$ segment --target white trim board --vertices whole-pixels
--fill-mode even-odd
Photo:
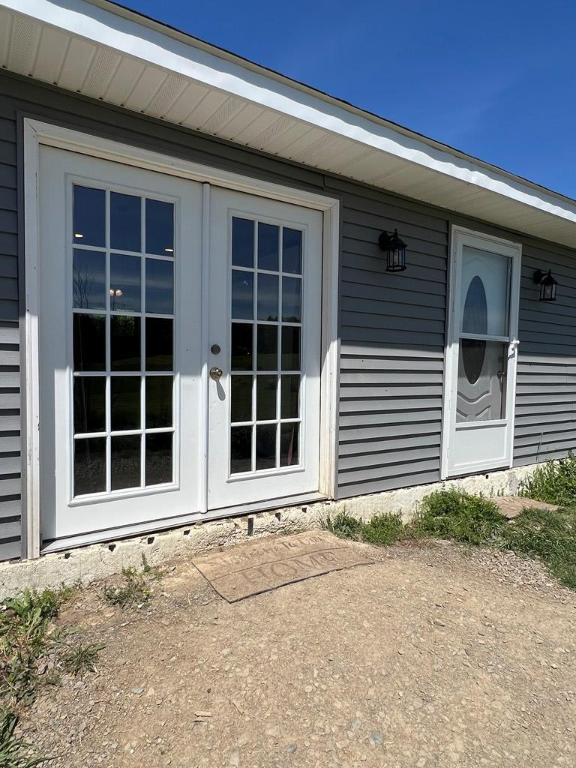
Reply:
[[[253,64],[104,1],[67,0],[65,9],[57,0],[0,0],[0,24],[9,27],[4,46],[0,40],[0,66],[28,77],[45,80],[73,92],[225,138],[273,154],[489,221],[495,224],[572,246],[576,229],[576,201],[291,80]],[[247,123],[234,120],[249,110]],[[122,83],[110,86],[122,69]],[[50,60],[50,72],[37,62]]]
[[[25,270],[26,297],[25,316],[21,329],[26,352],[24,370],[26,400],[25,463],[26,489],[23,513],[26,521],[26,556],[31,559],[40,555],[39,446],[38,296],[37,271],[39,249],[38,238],[38,223],[39,147],[45,145],[140,168],[319,210],[323,213],[324,240],[323,245],[323,297],[321,393],[324,399],[321,403],[320,487],[318,491],[323,497],[334,498],[336,491],[337,419],[338,355],[338,278],[340,203],[337,199],[203,166],[82,133],[32,119],[24,118]],[[191,521],[207,516],[204,508],[192,516]],[[157,527],[167,527],[160,522]]]

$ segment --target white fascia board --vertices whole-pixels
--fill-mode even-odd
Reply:
[[[576,223],[576,202],[476,160],[413,135],[334,103],[268,75],[180,40],[170,35],[83,0],[61,0],[57,3],[50,0],[0,0],[1,5],[45,23],[146,62],[159,68],[176,73],[210,88],[214,88],[283,114],[427,169],[516,201],[554,216]]]

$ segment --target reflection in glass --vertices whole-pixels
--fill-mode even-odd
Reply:
[[[106,431],[106,404],[105,397],[106,377],[82,377],[74,377],[74,433],[89,433]]]
[[[231,376],[231,422],[244,422],[252,420],[252,385],[253,379],[251,375],[244,375],[240,376]]]
[[[277,376],[264,375],[257,377],[257,391],[256,395],[257,409],[257,420],[276,420],[277,381]]]
[[[73,304],[75,308],[94,309],[106,309],[106,270],[105,253],[96,251],[74,249],[73,262]]]
[[[173,262],[148,258],[146,261],[146,312],[156,314],[173,314],[174,308],[174,289]]]
[[[282,370],[299,370],[300,366],[300,327],[282,326],[282,347],[281,360]]]
[[[171,427],[173,419],[173,407],[172,403],[173,389],[173,378],[170,376],[146,376],[146,429],[154,428]]]
[[[147,199],[145,203],[146,233],[146,252],[152,254],[170,256],[174,255],[174,206],[172,203],[156,200]]]
[[[146,370],[150,371],[157,370],[171,371],[173,368],[173,320],[161,318],[146,318]]]
[[[302,233],[301,231],[283,227],[283,250],[282,271],[295,274],[301,274],[302,270]]]
[[[301,322],[301,292],[302,282],[300,278],[283,277],[282,282],[282,318],[283,322]]]
[[[245,370],[252,370],[253,340],[253,328],[252,324],[246,323],[232,323],[231,354],[231,368],[236,371]]]
[[[280,425],[280,466],[290,466],[299,464],[299,422],[292,423],[284,423]]]
[[[262,371],[267,370],[277,370],[278,364],[278,326],[274,325],[257,325],[257,369]]]
[[[115,311],[125,310],[139,312],[141,307],[141,257],[121,254],[111,254],[110,261],[110,310]]]
[[[111,430],[116,431],[139,429],[141,425],[140,412],[140,403],[141,381],[139,376],[125,377],[113,376],[111,380]]]
[[[279,271],[279,227],[275,225],[260,222],[258,225],[258,269],[274,271]]]
[[[281,378],[281,418],[299,418],[299,399],[300,375],[283,375]]]
[[[172,433],[158,433],[156,434],[147,434],[145,438],[146,459],[145,472],[145,481],[147,486],[173,482]]]
[[[104,190],[74,185],[73,192],[73,240],[75,244],[105,247],[106,243],[105,237],[106,227],[106,194]]]
[[[104,492],[106,488],[106,438],[75,439],[74,444],[74,496]]]
[[[477,274],[471,281],[468,288],[465,301],[463,313],[463,332],[473,334],[486,335],[488,322],[488,312],[486,294],[482,279]]]
[[[273,321],[277,321],[279,316],[278,306],[279,300],[279,280],[277,275],[258,274],[258,293],[257,306],[258,320]]]
[[[232,317],[235,319],[247,319],[251,320],[253,317],[253,286],[254,276],[252,272],[236,270],[232,270]]]
[[[256,430],[256,470],[260,470],[272,468],[276,466],[276,424],[268,424],[264,425],[257,425]]]
[[[249,267],[254,267],[254,231],[255,223],[251,220],[233,217],[232,222],[232,263],[234,266]]]
[[[457,422],[471,422],[504,419],[506,415],[506,400],[508,344],[482,340],[461,339],[459,354],[457,399],[456,407],[457,413]]]
[[[110,247],[117,250],[141,251],[141,198],[115,192],[110,192]]]
[[[140,317],[121,315],[115,315],[110,318],[110,346],[111,369],[118,371],[133,371],[140,370],[141,364],[141,338],[140,334],[141,324]]]
[[[251,471],[252,437],[252,426],[231,427],[230,463],[231,461],[230,472],[232,474]]]
[[[139,487],[141,483],[140,473],[141,453],[141,435],[133,435],[131,436],[113,436],[111,439],[111,490],[118,490]]]
[[[73,345],[74,367],[75,371],[101,371],[106,369],[106,318],[100,315],[74,314],[73,319]]]

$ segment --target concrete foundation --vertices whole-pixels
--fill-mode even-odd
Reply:
[[[87,584],[119,572],[126,567],[142,568],[143,556],[150,565],[159,565],[174,558],[186,556],[214,548],[237,544],[249,537],[291,533],[321,527],[328,517],[344,512],[367,521],[376,514],[398,511],[407,520],[417,512],[419,503],[426,495],[442,487],[458,487],[470,493],[488,496],[516,495],[520,485],[539,465],[523,467],[453,480],[342,500],[322,502],[213,521],[200,522],[168,531],[85,546],[42,556],[37,560],[15,561],[0,564],[0,600],[28,588],[39,589],[77,583]]]

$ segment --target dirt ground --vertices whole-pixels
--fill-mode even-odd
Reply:
[[[230,605],[217,596],[189,562],[176,563],[158,583],[148,607],[129,611],[107,605],[102,599],[102,584],[84,591],[62,619],[80,625],[91,639],[105,644],[96,673],[79,680],[67,678],[60,687],[46,688],[24,720],[25,736],[48,755],[57,755],[50,768],[122,767],[157,768],[285,768],[317,767],[326,768],[430,768],[434,766],[511,766],[551,768],[576,765],[576,595],[553,583],[538,565],[506,554],[466,549],[440,542],[373,550],[377,563],[325,575]]]

